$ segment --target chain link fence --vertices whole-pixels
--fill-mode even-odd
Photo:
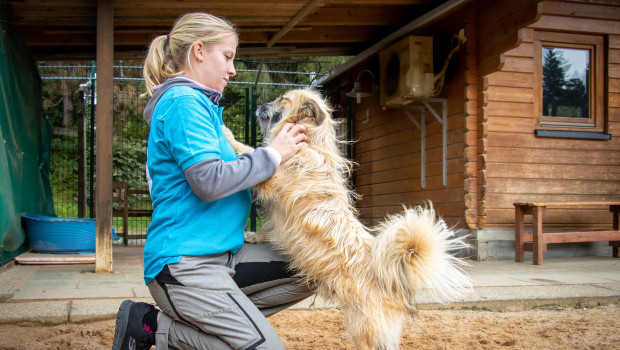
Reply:
[[[54,206],[57,217],[94,217],[93,199],[96,183],[96,151],[95,144],[96,108],[95,62],[39,62],[39,69],[43,82],[44,114],[53,120],[53,133],[51,151],[50,177],[54,198]],[[256,106],[274,99],[289,89],[317,85],[317,81],[339,62],[283,60],[237,60],[237,74],[226,89],[220,102],[224,109],[224,122],[233,132],[237,139],[254,146],[262,141],[253,117]],[[118,61],[114,67],[113,173],[113,181],[135,190],[148,189],[145,176],[148,129],[142,117],[142,112],[148,100],[145,96],[146,89],[142,75],[142,67],[131,62]],[[144,245],[151,215],[130,217],[125,220],[120,216],[113,215],[113,224],[116,231],[128,233],[128,241],[120,240],[114,244]],[[148,212],[151,208],[151,201],[147,193],[128,196],[128,205],[134,212]],[[255,230],[261,227],[260,210],[253,206],[248,225],[248,230]],[[340,132],[346,133],[346,123],[341,123],[344,129]],[[114,202],[115,211],[119,210],[119,203]]]

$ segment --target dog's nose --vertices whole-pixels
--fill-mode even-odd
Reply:
[[[256,117],[261,118],[262,115],[262,118],[265,118],[265,114],[267,114],[267,108],[264,104],[258,106],[255,115],[256,113]]]

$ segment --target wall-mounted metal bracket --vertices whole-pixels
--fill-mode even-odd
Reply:
[[[421,155],[420,164],[420,175],[421,187],[425,189],[426,183],[426,162],[425,141],[426,137],[425,126],[425,117],[426,111],[424,107],[420,106],[412,106],[402,110],[404,113],[420,131],[421,135],[420,142],[420,151]],[[420,122],[418,122],[416,118],[409,110],[418,110],[420,113]]]
[[[430,98],[428,99],[421,99],[409,100],[409,103],[401,106],[389,106],[392,107],[401,109],[403,112],[421,132],[421,145],[420,149],[421,155],[421,187],[426,188],[426,133],[425,129],[426,123],[426,110],[430,111],[430,112],[442,126],[442,178],[443,186],[447,186],[447,100],[438,98]],[[441,104],[441,116],[430,103],[437,103]],[[410,111],[420,111],[420,122],[418,122],[416,117]],[[421,103],[422,106],[416,105]]]

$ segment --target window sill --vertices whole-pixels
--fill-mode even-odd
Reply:
[[[612,135],[600,132],[574,131],[558,130],[535,129],[535,136],[539,137],[562,138],[578,139],[599,140],[610,140]]]

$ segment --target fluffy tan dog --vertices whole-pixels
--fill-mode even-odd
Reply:
[[[343,305],[345,331],[350,335],[357,349],[395,349],[399,347],[402,324],[407,315],[416,313],[415,292],[427,288],[444,301],[459,296],[471,288],[470,280],[458,265],[462,262],[448,253],[467,246],[461,238],[455,238],[444,222],[437,219],[432,208],[405,209],[403,213],[389,218],[370,233],[357,219],[353,203],[356,195],[348,189],[347,182],[352,164],[340,154],[330,107],[316,91],[308,89],[290,91],[273,102],[260,106],[256,112],[266,144],[289,122],[303,124],[306,128],[307,146],[280,167],[274,176],[257,186],[257,196],[266,211],[266,222],[256,237],[248,237],[249,241],[257,242],[266,237],[281,248],[290,256],[292,267],[318,286],[317,294],[327,300],[335,300]],[[228,131],[228,138],[238,153],[251,152],[251,148],[236,141]]]

